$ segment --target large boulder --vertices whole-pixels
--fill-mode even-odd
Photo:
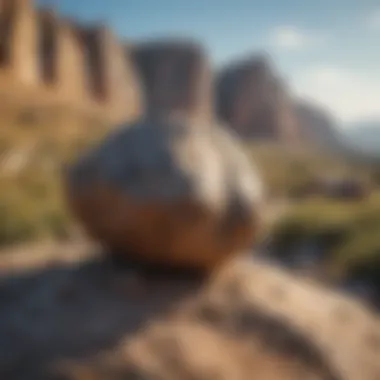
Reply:
[[[205,123],[196,124],[185,118],[166,117],[151,119],[147,118],[130,125],[126,125],[115,131],[97,147],[80,158],[68,171],[67,180],[68,197],[73,211],[83,223],[90,235],[110,249],[114,254],[148,263],[210,270],[236,252],[250,245],[258,229],[262,194],[262,186],[248,159],[243,153],[234,137],[223,126]]]

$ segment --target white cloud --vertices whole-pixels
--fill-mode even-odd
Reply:
[[[297,95],[316,100],[330,109],[343,121],[350,121],[369,117],[380,118],[380,77],[379,73],[360,73],[353,71],[345,70],[338,67],[322,65],[310,68],[299,73],[293,78],[293,82]]]
[[[380,9],[376,9],[369,14],[365,21],[365,23],[368,29],[372,31],[380,31]]]
[[[276,48],[291,50],[299,49],[314,45],[323,41],[322,35],[314,35],[300,30],[293,26],[279,26],[273,30],[270,36],[270,44]]]

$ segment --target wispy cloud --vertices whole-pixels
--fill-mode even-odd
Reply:
[[[294,26],[279,26],[274,29],[270,34],[269,38],[269,42],[272,47],[278,48],[286,50],[296,50],[301,49],[318,44],[323,43],[326,37],[319,34],[315,34],[303,31]]]
[[[379,103],[380,95],[380,78],[376,80],[377,76],[372,73],[361,73],[334,66],[324,65],[311,67],[300,72],[294,79],[294,85],[298,95],[313,99],[333,110],[340,119],[344,121],[349,121],[369,117],[380,118],[380,107]]]

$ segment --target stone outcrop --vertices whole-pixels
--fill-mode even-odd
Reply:
[[[11,92],[13,88],[16,93],[30,92],[30,104],[40,100],[48,99],[47,103],[70,105],[113,122],[133,120],[141,114],[143,107],[139,81],[129,54],[124,50],[124,44],[115,37],[110,30],[102,26],[86,27],[60,17],[51,9],[36,9],[32,0],[3,0],[0,5],[0,90]]]
[[[40,52],[39,56],[40,60],[40,77],[42,78],[44,85],[53,89],[67,98],[80,102],[87,97],[85,78],[86,72],[82,56],[82,46],[76,35],[75,26],[64,20],[60,19],[58,15],[53,11],[49,10],[39,11],[39,38],[40,44],[39,48]]]
[[[134,60],[139,71],[145,94],[147,113],[153,116],[172,113],[188,116],[199,119],[211,119],[213,115],[211,69],[206,55],[200,46],[188,41],[158,41],[139,45],[134,48]]]
[[[299,128],[297,119],[292,106],[292,102],[283,83],[275,74],[267,57],[254,57],[229,65],[219,73],[216,84],[217,102],[217,110],[219,118],[228,123],[241,137],[255,139],[285,142],[296,142],[299,138]]]
[[[262,191],[261,184],[247,158],[240,149],[239,145],[226,129],[218,125],[194,122],[192,118],[178,118],[171,115],[154,117],[149,116],[132,124],[128,124],[113,133],[97,148],[85,155],[68,171],[68,194],[72,209],[83,223],[90,235],[110,249],[111,254],[120,255],[131,260],[139,260],[147,263],[210,270],[241,250],[251,245],[259,229],[262,204]]]
[[[37,57],[36,53],[38,50],[38,32],[37,13],[30,0],[4,0],[1,5],[0,12],[2,32],[1,36],[2,62],[7,64],[11,75],[17,78],[24,83],[29,85],[37,84],[39,80],[39,74]]]
[[[153,116],[171,113],[205,121],[217,118],[229,125],[243,138],[293,143],[300,141],[321,141],[333,135],[320,125],[326,125],[326,121],[315,117],[315,111],[293,100],[282,79],[277,76],[267,56],[255,56],[228,65],[216,75],[216,80],[203,49],[191,40],[153,41],[135,45],[128,45],[119,39],[104,25],[82,25],[63,18],[50,8],[36,8],[31,0],[3,0],[0,4],[0,92],[7,96],[21,97],[22,106],[36,103],[38,107],[46,105],[65,105],[112,123],[126,122],[135,120],[144,113]],[[216,93],[215,103],[211,93]]]
[[[41,247],[36,247],[35,251],[2,253],[0,271],[2,280],[0,284],[0,372],[3,379],[22,380],[116,380],[120,379],[171,380],[197,379],[246,380],[375,380],[380,378],[380,326],[378,316],[346,297],[249,258],[231,264],[216,276],[203,283],[182,274],[150,275],[137,268],[121,268],[93,256],[93,250],[69,243],[67,246],[51,247],[41,255]]]
[[[88,91],[92,96],[93,99],[105,105],[105,111],[109,112],[115,116],[116,120],[130,120],[139,116],[142,111],[140,87],[135,69],[131,61],[130,55],[112,32],[104,26],[94,28],[80,31],[80,37],[84,47],[87,72],[87,81]]]

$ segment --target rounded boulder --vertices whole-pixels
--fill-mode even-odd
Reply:
[[[92,237],[105,246],[111,254],[147,263],[205,270],[211,270],[239,251],[252,245],[260,224],[263,189],[256,171],[230,131],[222,125],[207,125],[187,119],[166,118],[158,120],[143,119],[132,124],[122,126],[113,132],[97,146],[84,154],[69,168],[66,177],[67,198],[72,211]]]

